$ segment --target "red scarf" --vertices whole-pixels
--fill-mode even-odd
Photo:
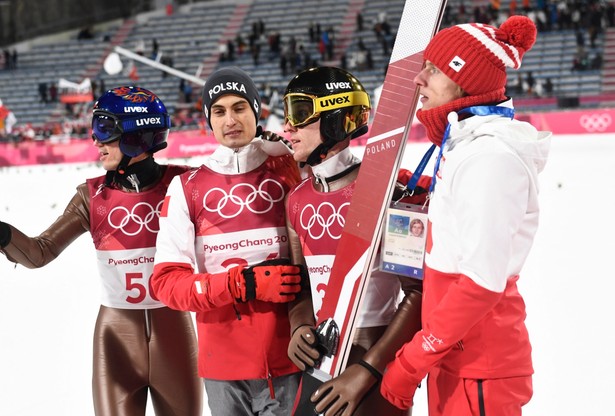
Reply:
[[[427,110],[419,109],[416,114],[417,119],[425,126],[429,140],[438,146],[442,143],[443,137],[448,121],[447,117],[450,112],[456,112],[468,107],[479,105],[484,105],[488,103],[498,103],[507,99],[504,93],[505,89],[500,89],[486,94],[471,96],[465,96],[435,108]]]

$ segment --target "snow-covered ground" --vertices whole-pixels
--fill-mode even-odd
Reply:
[[[535,365],[534,398],[525,408],[525,416],[607,415],[613,412],[610,397],[615,386],[615,363],[612,352],[615,341],[614,263],[615,201],[615,135],[559,136],[554,138],[549,162],[541,177],[541,224],[532,252],[521,277],[520,288],[527,304],[529,329],[533,344]],[[93,415],[91,392],[91,362],[93,329],[99,305],[99,291],[93,246],[89,234],[84,234],[57,259],[43,269],[29,270],[12,264],[0,257],[0,415],[15,416],[55,415],[78,416]],[[52,165],[0,169],[0,219],[13,224],[29,235],[36,235],[47,227],[62,211],[74,193],[75,187],[86,178],[102,174],[102,169],[94,164]],[[403,166],[413,170],[427,146],[423,144],[407,146]],[[415,399],[414,416],[427,415],[424,388],[419,390]],[[200,159],[173,161],[198,166]]]

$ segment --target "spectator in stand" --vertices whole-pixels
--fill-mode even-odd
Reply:
[[[289,53],[288,48],[285,44],[282,48],[282,53],[280,54],[279,61],[280,70],[283,77],[287,77],[286,76],[288,69],[288,55]]]
[[[16,48],[14,48],[11,57],[11,68],[13,69],[17,69],[18,52]]]
[[[246,44],[241,34],[239,33],[238,33],[235,38],[236,48],[239,55],[242,55],[245,49]]]
[[[578,29],[575,33],[577,55],[582,55],[585,51],[585,41],[584,34],[582,29]]]
[[[615,26],[615,5],[613,1],[609,1],[606,7],[605,12],[607,20],[607,24],[609,28]]]
[[[156,60],[159,52],[159,44],[156,38],[153,38],[152,41],[152,53],[151,58],[152,60]]]
[[[58,101],[58,93],[57,84],[54,82],[53,81],[49,87],[49,98],[50,102],[54,103]],[[96,92],[93,93],[96,95]]]
[[[256,42],[255,40],[251,49],[252,60],[254,66],[258,66],[259,64],[260,51],[261,47],[257,40]]]
[[[17,120],[13,112],[7,107],[3,103],[0,98],[0,138],[6,138],[11,136],[13,130],[13,126],[16,124]]]
[[[184,84],[183,95],[184,93],[184,102],[187,103],[191,103],[192,101],[192,97],[193,89],[192,85],[190,81],[189,81]]]
[[[48,103],[48,87],[46,82],[40,82],[38,86],[39,98],[39,102],[44,103]]]
[[[174,62],[173,59],[172,54],[163,54],[162,58],[161,59],[161,63],[169,67],[173,67]],[[161,71],[162,73],[162,78],[166,78],[168,75],[169,74],[165,71]]]
[[[576,3],[572,4],[571,17],[572,28],[576,31],[580,30],[581,28],[581,12],[580,5]]]
[[[509,90],[508,89],[507,95],[513,96],[517,97],[523,95],[524,91],[524,81],[521,73],[518,73],[516,78],[515,78],[509,82],[507,86]]]
[[[588,67],[588,62],[587,53],[582,53],[584,54],[576,54],[572,64],[571,71],[582,71],[587,69]]]
[[[509,15],[511,16],[516,14],[517,8],[517,1],[515,0],[510,0],[509,5]]]
[[[534,89],[536,81],[531,70],[527,74],[525,81],[526,94],[530,96],[534,94]]]
[[[232,40],[230,38],[227,42],[227,57],[229,61],[234,61],[235,59],[235,46]]]
[[[136,41],[135,46],[135,50],[134,48],[135,53],[139,55],[144,56],[145,52],[145,43],[143,39],[140,39]]]
[[[600,5],[596,3],[590,5],[589,17],[588,22],[588,29],[590,40],[590,44],[591,48],[596,48],[596,41],[598,36],[602,30],[602,18],[603,12]]]
[[[545,96],[549,97],[552,96],[554,87],[552,81],[550,77],[545,78],[544,89]]]
[[[80,40],[86,40],[93,39],[94,37],[91,27],[88,26],[81,29],[77,36],[77,39]]]
[[[310,42],[310,43],[314,43],[316,41],[315,30],[315,26],[313,21],[310,21],[309,25],[308,26],[308,38]]]
[[[8,70],[11,69],[12,63],[11,53],[8,49],[4,49],[3,51],[4,63],[4,69]]]
[[[598,52],[597,51],[593,59],[591,60],[590,69],[597,70],[602,68],[603,59],[601,54]]]
[[[95,91],[95,97],[98,97],[102,95],[106,92],[105,82],[104,79],[101,78],[99,82],[99,89],[97,94]]]

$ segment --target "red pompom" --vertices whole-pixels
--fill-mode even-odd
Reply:
[[[525,16],[515,15],[508,18],[499,28],[498,39],[518,48],[528,51],[534,44],[536,40],[537,32],[536,26],[531,19]]]

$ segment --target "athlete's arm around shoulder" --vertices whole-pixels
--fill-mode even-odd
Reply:
[[[154,271],[150,281],[157,298],[168,306],[176,310],[193,311],[205,311],[233,303],[234,299],[230,292],[228,285],[228,273],[199,273],[195,272],[197,261],[195,246],[196,232],[189,205],[186,195],[192,195],[189,183],[199,171],[191,171],[173,178],[168,188],[159,221],[160,227],[157,238]]]
[[[10,232],[9,242],[0,251],[4,253],[10,261],[20,264],[28,268],[38,268],[44,266],[53,260],[78,237],[90,229],[89,210],[89,193],[86,183],[77,186],[77,191],[63,212],[46,230],[36,237],[29,237],[12,225],[8,225]]]

